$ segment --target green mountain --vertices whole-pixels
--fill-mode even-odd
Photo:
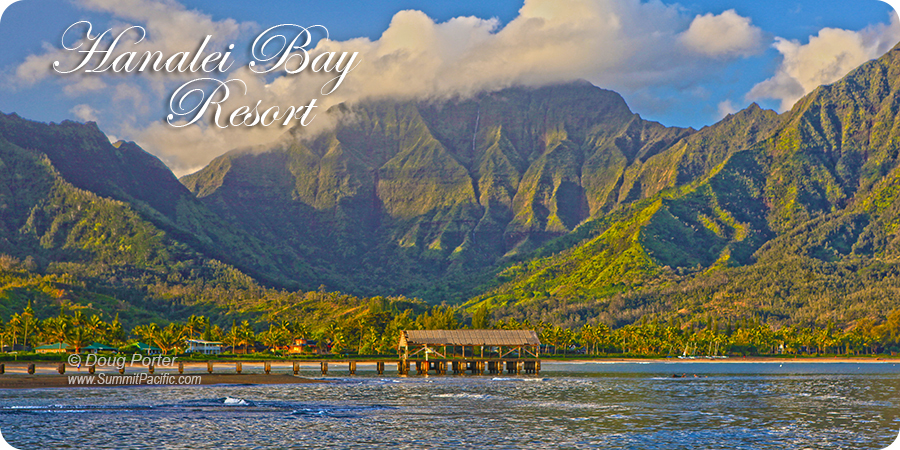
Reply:
[[[645,163],[657,189],[642,192],[645,198],[614,214],[584,224],[586,238],[572,246],[552,245],[537,258],[514,264],[499,273],[490,289],[470,301],[469,305],[487,304],[501,309],[498,314],[573,323],[591,319],[624,324],[648,314],[660,317],[688,317],[709,313],[732,317],[755,315],[777,322],[852,321],[864,317],[882,315],[897,307],[896,294],[900,285],[897,245],[898,209],[897,195],[900,88],[900,50],[896,49],[877,60],[865,64],[839,82],[818,88],[780,117],[753,106],[691,136],[657,154]]]
[[[432,301],[459,301],[474,287],[470,278],[506,257],[537,248],[549,239],[567,234],[586,219],[601,215],[656,188],[660,182],[652,175],[638,176],[654,156],[690,134],[692,130],[665,127],[634,115],[618,94],[581,83],[535,89],[508,89],[463,100],[425,103],[419,102],[372,101],[331,112],[343,118],[335,130],[311,139],[296,135],[273,147],[231,151],[182,181],[212,211],[261,241],[281,243],[313,266],[327,269],[322,282],[331,287],[364,294],[397,293],[420,295]]]
[[[0,115],[0,313],[5,318],[31,301],[38,312],[46,315],[72,305],[92,305],[89,309],[97,314],[120,315],[131,324],[180,317],[200,311],[217,317],[230,310],[248,311],[247,306],[221,293],[251,293],[250,298],[264,297],[266,291],[248,273],[265,282],[279,277],[278,251],[233,228],[201,204],[159,160],[131,143],[121,142],[112,145],[96,125],[67,122],[50,125],[28,121],[16,115]],[[226,258],[247,271],[225,263]]]
[[[896,49],[829,86],[820,87],[782,115],[753,106],[700,130],[665,127],[635,115],[618,94],[581,82],[538,88],[512,88],[463,99],[420,101],[372,100],[329,110],[338,126],[313,137],[296,128],[277,144],[228,152],[197,173],[178,179],[157,159],[130,142],[111,144],[94,123],[42,124],[0,114],[0,317],[32,300],[45,311],[76,304],[126,315],[131,324],[201,312],[224,320],[227,315],[266,319],[304,316],[322,323],[335,316],[354,317],[371,302],[352,295],[407,295],[433,303],[464,303],[470,313],[485,305],[496,316],[573,325],[597,321],[620,325],[647,317],[689,320],[706,313],[735,319],[751,316],[776,323],[849,322],[895,310],[900,284],[899,122],[900,54]],[[386,302],[395,310],[425,305],[398,296]]]

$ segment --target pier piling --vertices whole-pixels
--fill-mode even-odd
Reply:
[[[35,365],[34,363],[30,363],[28,366],[27,372],[29,375],[33,375],[35,372]]]
[[[237,374],[241,374],[242,370],[242,363],[240,362],[236,362],[235,367],[236,372]]]

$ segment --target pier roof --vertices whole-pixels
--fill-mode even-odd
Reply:
[[[427,345],[476,346],[536,346],[541,344],[539,338],[535,330],[404,330],[400,336],[400,346],[421,345]]]

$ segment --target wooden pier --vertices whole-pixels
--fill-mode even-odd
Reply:
[[[205,368],[208,373],[243,373],[244,364],[253,363],[262,365],[264,374],[268,375],[277,369],[273,369],[273,365],[283,364],[295,375],[299,374],[301,369],[316,370],[323,375],[356,375],[360,365],[374,366],[375,373],[383,375],[391,371],[401,376],[420,375],[424,376],[433,375],[538,375],[541,369],[541,360],[536,358],[521,359],[515,358],[495,358],[493,359],[402,359],[329,359],[315,360],[309,359],[289,361],[208,361]],[[180,365],[179,374],[185,370]],[[396,372],[386,368],[396,368]]]
[[[355,376],[366,375],[413,377],[418,376],[532,376],[540,374],[542,360],[535,358],[469,358],[427,359],[347,359],[249,360],[212,360],[199,362],[179,361],[170,365],[154,366],[102,366],[90,365],[76,371],[76,367],[57,362],[0,363],[0,378],[25,375],[54,375],[58,376],[107,374],[128,375],[143,373],[153,374],[204,375],[239,375],[264,378],[270,376],[276,377],[287,375]]]
[[[247,372],[264,376],[273,373],[292,373],[297,376],[305,365],[307,370],[318,370],[323,376],[331,374],[355,376],[360,365],[373,366],[378,375],[385,375],[388,367],[395,368],[398,376],[462,375],[540,375],[541,363],[538,351],[540,344],[537,334],[532,330],[402,330],[398,346],[399,358],[345,359],[248,360],[212,360],[195,363],[194,371],[223,374],[231,373],[240,374]],[[129,374],[144,370],[152,375],[156,370],[167,371],[177,370],[180,375],[190,371],[190,361],[179,361],[177,365],[156,367],[152,364],[146,367],[128,370]],[[102,372],[115,370],[120,374],[126,374],[125,365],[99,368],[91,364],[87,369],[88,374],[94,374],[98,369]],[[61,375],[66,373],[66,363],[58,363],[52,368]],[[37,373],[35,363],[29,363],[26,370],[29,375]],[[7,371],[5,365],[0,362],[0,375]]]

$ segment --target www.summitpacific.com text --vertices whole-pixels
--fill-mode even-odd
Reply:
[[[106,374],[90,375],[75,375],[67,377],[69,385],[197,385],[201,384],[201,376],[197,375],[187,376],[176,376],[168,374],[153,375],[145,373],[130,375],[110,375]]]

